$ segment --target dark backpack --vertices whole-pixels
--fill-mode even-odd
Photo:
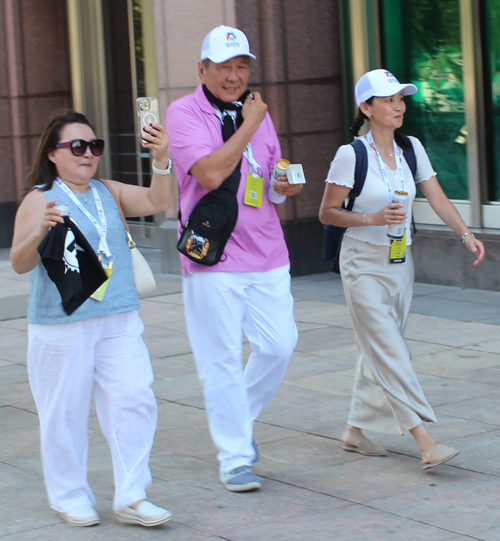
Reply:
[[[368,153],[365,145],[359,138],[349,143],[355,150],[356,160],[354,178],[354,185],[349,194],[349,200],[347,204],[343,203],[342,207],[351,212],[355,201],[355,198],[359,196],[363,188],[366,178],[368,167]],[[331,225],[324,225],[323,251],[322,258],[332,261],[332,271],[340,275],[339,258],[342,239],[347,228]],[[417,170],[416,154],[410,139],[396,132],[395,137],[396,142],[403,150],[403,155],[407,163],[414,178]],[[414,232],[416,232],[415,224],[412,216],[412,221]]]

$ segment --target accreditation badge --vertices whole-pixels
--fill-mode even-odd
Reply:
[[[406,231],[403,238],[399,240],[392,240],[390,248],[390,264],[397,264],[404,263],[406,259]]]
[[[108,286],[110,278],[113,272],[113,263],[111,260],[106,267],[103,264],[103,268],[108,278],[91,296],[91,298],[97,301],[102,301]]]
[[[244,204],[254,207],[258,208],[262,208],[264,185],[264,180],[261,170],[255,170],[252,166],[247,174],[244,198]]]

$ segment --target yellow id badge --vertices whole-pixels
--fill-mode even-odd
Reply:
[[[247,173],[246,185],[245,189],[244,202],[246,205],[258,208],[262,207],[264,184],[264,178],[260,172],[253,172],[252,173],[253,169]]]
[[[390,264],[397,264],[404,263],[406,259],[406,232],[401,240],[392,240],[390,248]]]
[[[103,268],[108,278],[91,296],[91,298],[97,301],[102,301],[103,299],[109,283],[109,280],[113,272],[112,264],[111,260],[108,266]]]

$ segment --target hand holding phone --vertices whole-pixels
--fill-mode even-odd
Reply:
[[[143,147],[152,151],[152,158],[160,164],[160,170],[164,165],[166,169],[169,162],[168,155],[168,149],[169,139],[165,129],[159,122],[159,107],[157,98],[153,97],[141,97],[137,99],[137,109],[139,136]]]
[[[141,97],[137,99],[137,108],[138,122],[139,136],[141,136],[144,127],[150,127],[152,123],[159,124],[159,110],[158,99],[155,97]],[[149,142],[141,138],[142,143],[146,144]]]

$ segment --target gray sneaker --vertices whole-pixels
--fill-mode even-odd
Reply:
[[[258,477],[254,474],[249,466],[240,466],[220,476],[220,480],[229,491],[236,492],[242,492],[255,490],[260,488],[261,484]]]
[[[255,454],[254,458],[252,459],[251,466],[257,466],[261,464],[260,455],[257,445],[254,439],[252,439],[252,446],[254,450]]]

